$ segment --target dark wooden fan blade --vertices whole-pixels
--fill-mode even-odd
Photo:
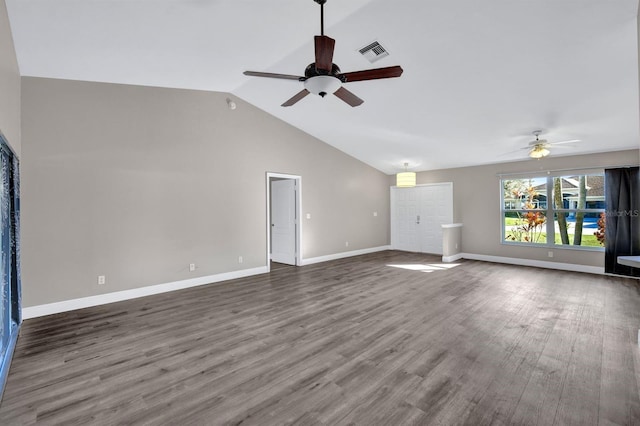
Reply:
[[[283,79],[287,79],[301,81],[305,81],[306,77],[291,75],[285,74],[271,73],[263,72],[249,71],[245,71],[243,74],[248,76],[265,77]]]
[[[332,63],[333,55],[335,44],[335,40],[329,37],[325,36],[315,36],[315,63],[316,69],[321,70],[329,72],[332,70]]]
[[[366,80],[381,79],[388,78],[399,77],[403,74],[403,69],[399,66],[393,66],[389,67],[367,70],[344,73],[337,77],[342,78],[344,82],[350,82]]]
[[[296,103],[302,99],[310,93],[307,89],[304,89],[298,93],[281,105],[281,106],[286,107],[294,105]]]
[[[343,87],[341,87],[333,94],[351,106],[354,107],[361,105],[364,101],[358,97],[354,94]]]

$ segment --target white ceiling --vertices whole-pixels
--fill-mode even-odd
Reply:
[[[319,33],[320,6],[311,0],[6,0],[20,68],[21,75],[229,92],[386,173],[396,173],[406,161],[415,171],[503,162],[526,158],[526,147],[536,129],[544,130],[543,137],[551,141],[578,139],[582,142],[555,148],[551,155],[567,155],[638,148],[640,139],[638,73],[637,0],[328,0],[325,6],[325,33],[336,40],[334,60],[343,72],[401,64],[405,71],[401,78],[349,83],[345,86],[366,102],[353,109],[332,95],[323,99],[311,94],[289,109],[279,106],[303,88],[301,82],[243,76],[244,69],[300,75],[314,58],[313,36]],[[372,65],[356,51],[376,39],[390,52],[389,56]]]

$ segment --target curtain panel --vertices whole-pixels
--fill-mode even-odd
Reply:
[[[605,169],[605,178],[606,219],[605,238],[605,272],[620,275],[640,277],[640,268],[622,265],[617,262],[617,256],[640,256],[640,167],[635,167],[627,168]]]

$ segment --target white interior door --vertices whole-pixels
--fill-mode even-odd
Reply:
[[[453,223],[453,202],[452,183],[448,183],[424,185],[411,188],[391,188],[391,210],[392,214],[391,235],[392,247],[399,250],[439,254],[443,253],[442,230],[441,225]]]
[[[430,185],[421,188],[422,193],[420,197],[421,201],[420,208],[422,221],[420,249],[422,252],[439,254],[443,254],[443,234],[441,225],[445,224],[449,224],[453,222],[453,207],[452,186],[449,182],[444,184]]]
[[[419,221],[419,203],[416,191],[408,190],[408,188],[392,188],[397,190],[392,192],[392,220],[395,220],[395,232],[392,231],[392,247],[400,250],[416,252],[420,250],[420,243],[418,231]],[[393,205],[395,200],[395,209]]]
[[[272,180],[270,184],[271,204],[271,260],[275,262],[296,265],[296,181],[293,179],[284,179],[282,180]]]

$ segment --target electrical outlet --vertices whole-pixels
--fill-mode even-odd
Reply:
[[[238,263],[241,263],[239,264],[243,263],[243,256],[239,256],[238,259]]]
[[[455,249],[458,249],[459,246],[456,242],[455,247]]]
[[[378,215],[378,214],[375,210],[373,213],[374,218],[375,217],[379,216]]]
[[[102,275],[100,275],[99,277],[98,275],[97,281],[98,285],[102,285],[106,284],[106,276]]]
[[[549,258],[553,258],[554,256],[554,255],[553,251],[548,251],[548,256]]]
[[[311,214],[309,213],[306,214],[306,219],[311,219]]]
[[[347,240],[345,243],[345,247],[348,247],[349,246],[349,242]]]
[[[189,271],[194,272],[196,268],[196,264],[194,263],[190,263],[189,266]]]

